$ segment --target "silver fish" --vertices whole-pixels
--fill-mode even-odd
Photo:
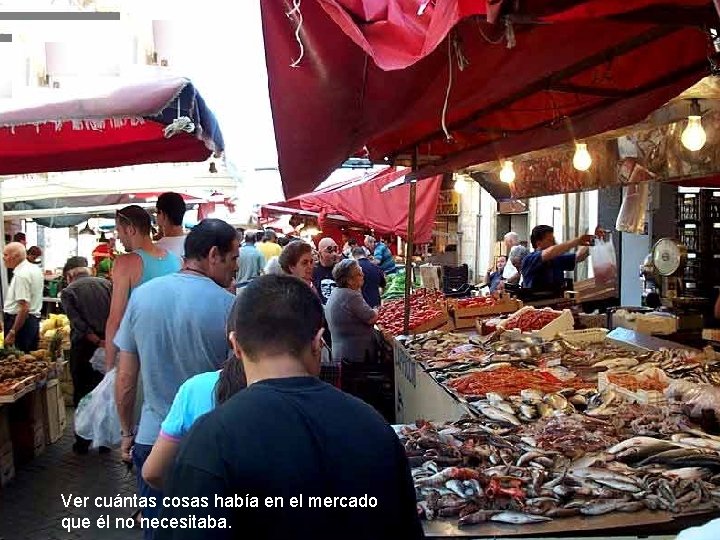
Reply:
[[[464,499],[467,497],[463,483],[459,480],[450,480],[445,483],[446,487],[456,495]]]
[[[569,398],[569,402],[577,406],[585,406],[589,403],[586,397],[580,394],[575,394]]]
[[[620,481],[615,478],[608,478],[601,477],[597,478],[593,478],[593,481],[599,484],[604,485],[613,489],[620,491],[632,493],[636,493],[641,491],[641,489],[638,485],[631,482]]]
[[[531,405],[526,404],[522,403],[519,407],[521,417],[529,420],[535,418],[537,415],[537,411],[535,407]]]
[[[489,519],[492,521],[511,524],[527,524],[551,521],[551,518],[511,511],[505,511],[494,515]]]
[[[667,447],[666,449],[678,446],[667,441],[650,437],[637,436],[625,440],[611,447],[607,451],[611,454],[617,454],[622,451],[630,448],[661,447]]]
[[[522,424],[520,422],[514,414],[510,414],[504,411],[492,406],[481,404],[477,407],[483,415],[490,419],[495,421],[508,423],[516,426],[520,426]]]
[[[556,394],[548,394],[543,398],[543,402],[546,403],[556,410],[562,410],[568,407],[568,400],[560,394],[554,393]]]
[[[489,401],[493,405],[498,402],[502,402],[505,401],[502,395],[492,392],[487,392],[485,396],[488,402]]]
[[[611,500],[588,504],[580,508],[580,512],[585,515],[601,515],[616,511],[633,512],[643,509],[645,504],[638,502],[629,502],[621,499],[619,500]]]
[[[481,368],[476,371],[481,372],[486,372],[493,371],[504,368],[513,366],[510,362],[497,362],[499,363],[494,363],[482,368]]]
[[[516,464],[519,467],[537,458],[545,456],[543,452],[535,451],[529,451],[522,455],[518,460]]]
[[[533,389],[525,389],[520,391],[520,395],[525,402],[532,403],[538,403],[542,401],[543,397],[543,393],[537,390]]]
[[[509,414],[514,415],[515,415],[515,410],[512,406],[512,405],[504,401],[499,401],[501,402],[497,402],[490,404],[493,406]]]

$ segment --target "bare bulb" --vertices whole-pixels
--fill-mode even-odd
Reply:
[[[502,165],[499,176],[501,181],[508,184],[513,183],[516,177],[513,165],[513,161],[505,160]]]
[[[465,180],[460,176],[456,176],[456,180],[455,180],[453,188],[456,193],[461,194],[465,193],[467,186],[467,184]]]
[[[703,148],[707,139],[705,131],[702,125],[700,116],[692,115],[688,117],[688,123],[681,136],[681,141],[684,147],[691,151],[698,151]]]
[[[573,158],[573,165],[576,170],[581,171],[587,171],[592,164],[592,158],[587,148],[587,144],[583,143],[576,143],[576,151]]]

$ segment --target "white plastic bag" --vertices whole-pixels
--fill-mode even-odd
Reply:
[[[645,229],[649,192],[648,181],[629,185],[623,188],[623,201],[616,222],[616,229],[623,232],[637,234],[643,234]]]
[[[93,369],[103,374],[107,373],[106,372],[105,357],[105,349],[102,347],[98,347],[91,358],[90,363]]]
[[[115,400],[115,379],[116,371],[113,367],[105,376],[95,389],[81,400],[75,412],[75,431],[78,436],[88,440],[92,440],[92,447],[104,446],[109,447],[119,447],[121,440],[121,428]]]
[[[608,240],[596,239],[594,245],[590,247],[590,253],[594,276],[596,285],[613,285],[617,283],[618,272],[617,271],[617,264],[615,251],[611,236],[608,236]]]

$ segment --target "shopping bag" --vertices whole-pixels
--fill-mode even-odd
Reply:
[[[93,369],[103,374],[107,373],[106,372],[105,357],[105,349],[102,347],[98,347],[91,358],[90,363]]]
[[[616,284],[618,275],[617,270],[617,264],[615,251],[611,236],[608,236],[608,240],[596,239],[594,245],[590,247],[590,253],[596,286],[601,285],[612,285]]]
[[[115,400],[115,379],[116,371],[113,367],[105,376],[95,389],[84,397],[79,403],[75,413],[75,433],[82,438],[92,441],[92,446],[119,447],[121,440],[121,428]]]

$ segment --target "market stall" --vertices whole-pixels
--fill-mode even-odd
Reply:
[[[570,313],[523,307],[499,320],[497,333],[483,337],[471,330],[453,332],[436,330],[395,339],[397,430],[411,461],[419,504],[428,536],[526,536],[574,531],[589,535],[612,529],[612,534],[672,533],[688,525],[688,520],[705,521],[720,509],[720,444],[716,411],[720,414],[720,357],[712,350],[700,351],[626,330],[574,330]],[[441,323],[439,314],[430,314],[427,303],[419,309],[416,300],[415,330]],[[423,293],[439,312],[442,297]]]

